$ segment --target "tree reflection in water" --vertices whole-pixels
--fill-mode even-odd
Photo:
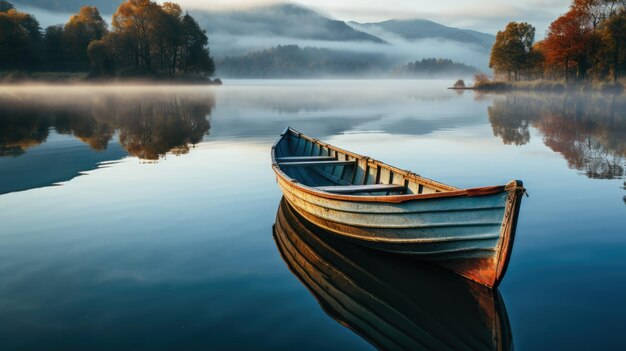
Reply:
[[[535,128],[543,135],[543,142],[552,150],[561,154],[567,160],[569,167],[582,171],[590,178],[609,179],[624,177],[624,159],[626,155],[626,96],[608,96],[588,94],[568,95],[508,94],[496,97],[488,110],[489,118],[495,136],[500,137],[505,144],[524,145],[530,141],[529,125]]]
[[[156,161],[170,152],[179,155],[188,153],[191,146],[201,142],[210,129],[209,117],[216,101],[211,94],[191,94],[187,93],[182,96],[166,94],[152,94],[148,96],[137,94],[124,95],[120,94],[110,94],[94,96],[77,96],[73,99],[40,99],[36,96],[19,99],[4,96],[0,96],[0,156],[18,156],[25,153],[27,149],[47,141],[51,127],[59,134],[73,135],[97,151],[106,150],[110,141],[118,130],[121,145],[132,155],[144,160]]]
[[[24,153],[26,149],[36,146],[46,141],[49,133],[50,124],[48,120],[36,114],[26,114],[18,110],[12,111],[5,105],[4,101],[0,101],[0,156],[18,156]]]

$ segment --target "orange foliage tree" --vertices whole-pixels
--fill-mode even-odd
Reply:
[[[150,75],[185,76],[201,78],[208,78],[215,72],[214,62],[210,55],[206,31],[202,29],[195,19],[187,13],[183,14],[181,7],[174,3],[166,2],[161,5],[151,0],[128,0],[122,3],[113,17],[111,33],[101,40],[92,42],[88,51],[93,66],[102,67],[110,58],[114,58],[116,68],[133,75]]]
[[[92,41],[100,39],[108,33],[107,26],[96,7],[85,6],[80,9],[79,13],[72,16],[69,21],[65,24],[62,35],[63,48],[65,55],[65,59],[71,62],[73,67],[78,70],[86,70],[89,64],[89,60],[87,54],[87,48]]]
[[[589,63],[589,53],[592,47],[594,38],[593,28],[589,24],[587,16],[584,12],[577,8],[573,7],[564,15],[560,17],[550,25],[545,40],[541,46],[546,60],[546,64],[560,67],[562,67],[566,81],[570,75],[570,68],[576,68],[576,77],[580,79],[585,78]]]
[[[499,32],[492,53],[490,65],[496,74],[509,71],[516,72],[511,68],[520,66],[520,53],[528,52],[526,72],[529,79],[540,77],[565,78],[566,81],[573,77],[579,80],[604,80],[612,76],[614,81],[626,72],[626,0],[573,0],[567,13],[552,22],[546,34],[546,38],[523,51],[519,40],[513,40],[517,37],[510,34],[517,23],[511,22],[505,31]]]
[[[121,36],[125,36],[124,41],[129,45],[127,53],[136,64],[150,68],[152,63],[151,56],[151,36],[155,29],[156,20],[161,10],[158,4],[149,0],[129,0],[126,2],[122,3],[113,17],[112,22],[114,33]]]

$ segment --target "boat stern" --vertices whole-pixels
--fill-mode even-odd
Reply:
[[[515,180],[508,183],[504,188],[507,193],[504,215],[500,231],[500,238],[493,255],[490,257],[467,259],[463,259],[440,261],[439,264],[469,279],[491,288],[496,288],[502,280],[507,270],[511,257],[515,236],[521,201],[526,191],[521,180]]]

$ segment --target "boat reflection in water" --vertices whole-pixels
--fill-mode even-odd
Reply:
[[[299,216],[283,198],[279,207],[274,230],[274,238],[280,253],[292,272],[311,291],[327,314],[365,339],[379,349],[390,350],[456,350],[460,349],[503,350],[512,349],[512,336],[504,303],[498,291],[474,283],[453,273],[415,261],[407,257],[400,257],[363,248],[333,236]]]

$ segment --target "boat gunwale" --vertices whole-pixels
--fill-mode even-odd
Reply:
[[[397,203],[401,203],[414,200],[423,200],[437,198],[458,197],[465,196],[469,197],[490,195],[508,191],[523,189],[521,182],[513,180],[506,185],[481,187],[477,188],[461,189],[420,176],[412,172],[394,167],[377,160],[345,150],[309,137],[301,133],[288,126],[272,146],[271,156],[272,160],[272,167],[277,176],[290,186],[308,194],[328,199],[343,201],[354,202]],[[441,192],[425,194],[378,195],[363,196],[355,195],[335,194],[327,192],[302,184],[296,179],[290,177],[284,172],[276,160],[276,149],[279,143],[287,134],[291,134],[332,150],[337,151],[351,157],[361,160],[366,160],[370,164],[382,167],[408,178],[419,184],[431,186]]]

